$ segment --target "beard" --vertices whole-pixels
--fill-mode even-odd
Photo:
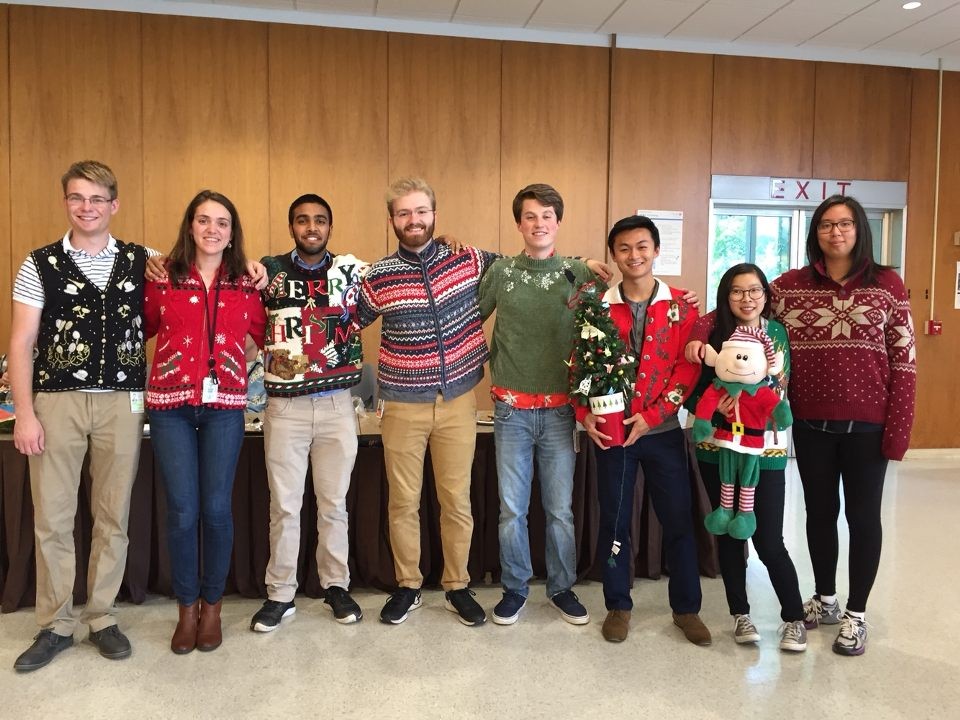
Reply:
[[[412,223],[402,231],[394,225],[394,231],[396,236],[401,244],[411,249],[417,250],[424,246],[433,236],[435,223]],[[412,229],[418,227],[423,227],[424,231],[421,235],[414,237],[408,239],[405,234],[405,229]]]
[[[307,242],[301,241],[299,237],[294,237],[295,244],[299,255],[303,258],[321,258],[326,251],[328,240],[323,240],[319,245],[309,244]]]

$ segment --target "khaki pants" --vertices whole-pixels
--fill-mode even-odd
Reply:
[[[426,449],[429,443],[441,516],[441,537],[444,565],[441,583],[446,591],[466,588],[470,581],[467,565],[473,527],[470,499],[470,485],[476,438],[476,404],[473,392],[468,392],[447,403],[439,394],[434,403],[385,402],[381,426],[389,491],[389,530],[398,584],[402,587],[420,588],[423,578],[419,568],[421,543],[420,518],[419,514],[423,481],[423,466]]]
[[[138,467],[144,415],[131,413],[129,393],[120,391],[97,393],[68,391],[53,393],[37,393],[34,400],[35,412],[44,429],[45,448],[43,453],[29,458],[34,514],[37,572],[36,615],[39,626],[65,636],[73,635],[78,623],[87,623],[94,632],[116,624],[114,602],[124,574],[128,543],[127,528],[131,494]],[[83,460],[89,448],[92,483],[90,502],[93,524],[87,584],[88,601],[78,619],[73,607],[73,593],[76,571],[74,529]]]
[[[350,581],[348,566],[348,519],[346,497],[358,448],[356,416],[349,389],[322,397],[269,398],[265,413],[264,435],[265,455],[270,495],[270,537],[271,555],[265,578],[269,599],[281,602],[292,602],[297,589],[297,568],[301,544],[300,519],[308,462],[312,465],[313,486],[317,500],[318,542],[316,556],[319,578],[323,589],[335,585],[348,589]]]

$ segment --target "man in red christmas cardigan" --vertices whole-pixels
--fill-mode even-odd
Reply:
[[[683,299],[683,293],[653,276],[653,262],[659,254],[660,241],[657,226],[646,216],[631,216],[618,221],[610,231],[607,244],[624,280],[606,293],[603,298],[620,335],[638,361],[635,390],[626,422],[628,435],[622,447],[606,447],[612,436],[604,429],[605,421],[579,406],[576,413],[593,441],[602,449],[597,454],[598,494],[600,506],[599,548],[611,550],[603,572],[604,599],[608,614],[601,630],[606,641],[619,642],[627,638],[632,610],[630,587],[634,574],[634,556],[630,540],[630,524],[638,465],[642,467],[657,517],[663,526],[663,541],[670,573],[669,596],[674,622],[692,644],[710,645],[712,635],[699,618],[701,592],[692,517],[692,499],[684,434],[675,414],[696,383],[700,368],[685,360],[683,351],[697,316],[696,308]]]

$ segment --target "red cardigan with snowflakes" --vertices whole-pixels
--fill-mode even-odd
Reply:
[[[144,309],[147,337],[158,336],[147,390],[146,404],[149,409],[167,410],[186,405],[201,406],[203,378],[208,375],[210,354],[205,305],[209,306],[212,315],[219,284],[219,293],[214,330],[214,367],[218,381],[217,399],[206,406],[222,409],[244,409],[246,405],[246,383],[245,344],[247,334],[251,335],[259,347],[263,347],[266,317],[259,293],[247,276],[233,281],[222,274],[208,291],[196,269],[192,267],[191,274],[175,286],[169,280],[146,283]]]
[[[642,350],[639,355],[634,395],[628,417],[639,413],[650,428],[654,428],[676,413],[695,386],[701,369],[699,365],[688,362],[683,355],[692,328],[698,317],[697,309],[681,299],[684,291],[675,289],[660,280],[657,291],[647,307]],[[610,314],[625,345],[632,349],[631,332],[633,324],[633,315],[629,305],[623,300],[618,284],[608,290],[602,299],[609,304]],[[576,410],[578,420],[582,421],[589,412],[589,408],[577,405]]]
[[[788,392],[793,414],[796,419],[858,421],[883,424],[882,453],[888,459],[901,461],[908,447],[914,416],[916,376],[916,355],[914,329],[907,294],[902,281],[894,270],[880,269],[873,285],[865,285],[862,270],[841,285],[830,279],[821,268],[807,267],[787,272],[771,284],[774,314],[788,331],[792,370]]]

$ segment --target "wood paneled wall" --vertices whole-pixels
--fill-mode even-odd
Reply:
[[[709,197],[711,176],[711,114],[713,91],[714,56],[629,50],[616,50],[614,54],[612,90],[612,112],[610,194],[610,223],[641,210],[683,210],[682,276],[669,279],[673,283],[705,293]]]
[[[332,249],[373,260],[397,247],[387,225],[383,196],[387,183],[399,175],[422,174],[438,191],[437,230],[485,248],[515,254],[521,245],[509,207],[516,190],[531,182],[550,182],[562,192],[567,207],[558,244],[562,253],[603,257],[608,224],[640,207],[684,211],[683,274],[670,282],[705,292],[710,173],[909,180],[906,275],[919,330],[920,389],[914,447],[954,447],[960,444],[944,419],[959,380],[943,359],[960,353],[960,325],[952,305],[956,262],[960,257],[951,236],[960,226],[960,140],[948,130],[960,126],[960,73],[946,74],[935,315],[944,321],[943,337],[924,337],[932,252],[937,76],[929,71],[796,61],[477,40],[138,14],[0,5],[0,278],[0,349],[8,342],[12,277],[28,250],[57,238],[66,228],[58,179],[72,160],[94,158],[110,163],[119,177],[121,208],[112,227],[118,236],[166,250],[172,245],[185,204],[203,186],[229,195],[239,206],[252,258],[290,248],[286,217],[288,202],[305,191],[325,195],[336,211]],[[376,328],[364,334],[369,359],[376,355]]]
[[[10,158],[9,149],[10,145],[9,124],[10,111],[9,100],[9,83],[5,80],[9,78],[8,59],[9,55],[8,44],[8,6],[0,6],[0,77],[5,78],[0,84],[0,235],[3,239],[0,243],[0,283],[4,289],[0,301],[0,353],[5,352],[10,331],[11,318],[10,291],[14,274],[14,264],[23,259],[14,257],[12,244],[10,240],[10,181],[9,166]]]

